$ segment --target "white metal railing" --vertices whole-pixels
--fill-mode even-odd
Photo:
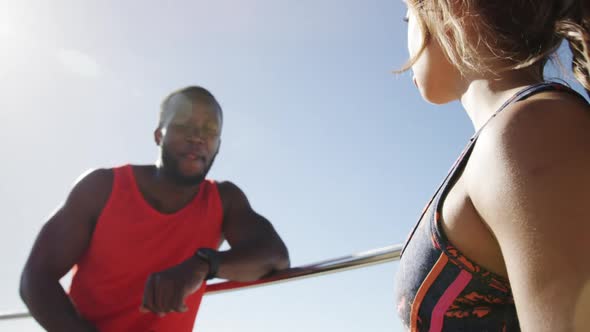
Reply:
[[[303,266],[287,269],[253,282],[240,282],[230,281],[211,283],[206,286],[205,295],[210,295],[225,292],[270,285],[295,280],[354,269],[387,262],[399,260],[402,248],[401,244],[390,246],[323,261]],[[0,320],[6,320],[24,318],[30,317],[30,313],[24,312],[0,313]]]

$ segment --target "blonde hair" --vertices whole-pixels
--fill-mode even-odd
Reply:
[[[407,0],[408,4],[415,10],[418,23],[425,35],[420,51],[401,70],[408,70],[417,60],[423,52],[431,38],[436,38],[450,61],[463,73],[498,74],[505,71],[528,68],[539,70],[533,73],[542,79],[544,65],[556,52],[564,38],[568,41],[573,56],[572,70],[575,77],[590,94],[590,0]]]

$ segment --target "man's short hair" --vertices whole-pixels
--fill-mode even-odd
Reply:
[[[199,102],[214,107],[219,113],[221,119],[223,122],[223,114],[222,109],[220,105],[212,93],[206,89],[202,87],[198,86],[188,86],[174,91],[164,98],[161,104],[160,111],[159,122],[159,126],[162,126],[166,120],[170,118],[173,115],[172,110],[169,109],[168,105],[171,99],[176,95],[181,94],[191,100],[191,102]]]

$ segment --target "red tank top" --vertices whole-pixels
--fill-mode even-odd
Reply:
[[[221,230],[223,213],[217,186],[213,181],[203,181],[195,198],[181,210],[172,214],[163,214],[156,210],[145,201],[138,188],[131,165],[114,168],[114,180],[111,194],[98,220],[88,249],[78,262],[69,293],[70,297],[81,316],[91,322],[102,332],[129,332],[192,331],[197,312],[205,289],[205,284],[185,301],[189,309],[186,313],[172,313],[161,318],[151,313],[140,313],[139,308],[142,301],[144,286],[149,274],[163,270],[178,264],[190,257],[201,247],[217,248],[221,238]]]

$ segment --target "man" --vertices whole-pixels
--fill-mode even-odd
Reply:
[[[255,280],[273,271],[289,267],[288,251],[281,239],[267,220],[252,210],[244,193],[231,182],[213,182],[205,178],[219,150],[223,111],[212,94],[202,87],[187,87],[168,96],[162,104],[159,124],[153,135],[160,150],[160,158],[155,165],[129,165],[112,169],[97,169],[82,177],[75,185],[64,204],[48,221],[37,238],[22,274],[20,292],[33,317],[48,331],[139,331],[191,331],[205,287],[205,280],[215,277],[239,281]],[[59,281],[74,265],[76,269],[68,295],[60,285]],[[217,250],[224,237],[232,249],[222,252]]]

